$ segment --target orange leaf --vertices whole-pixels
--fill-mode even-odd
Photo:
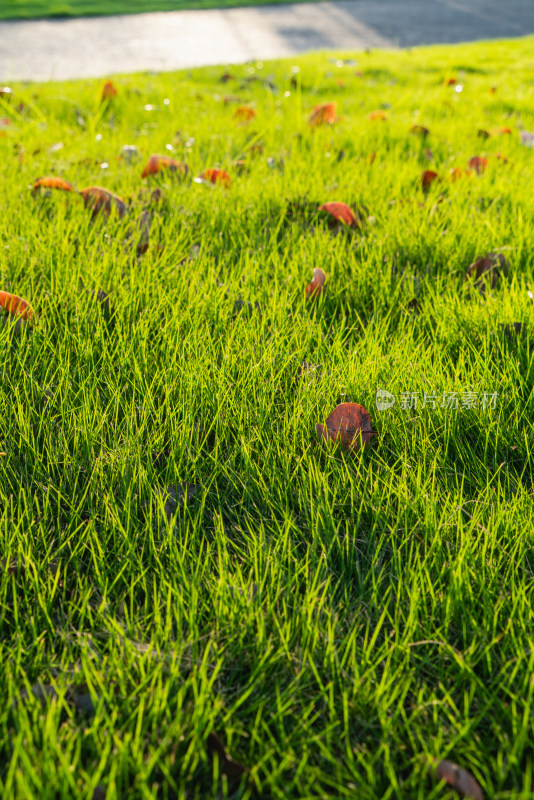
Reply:
[[[376,158],[376,152],[371,152],[367,158],[367,161],[370,165],[373,164]]]
[[[433,183],[435,181],[439,181],[440,179],[439,175],[435,171],[431,170],[426,170],[421,174],[421,179],[422,187],[424,191],[428,191]]]
[[[491,86],[489,92],[490,90],[490,94],[494,95],[496,93],[497,89],[497,87],[495,86]]]
[[[229,187],[231,184],[231,179],[229,175],[225,170],[217,168],[209,168],[201,174],[200,178],[207,182],[210,182],[214,184],[220,183],[226,187]]]
[[[18,296],[4,291],[0,291],[0,307],[4,308],[9,314],[20,316],[25,320],[29,320],[33,317],[34,313],[28,302]]]
[[[483,793],[481,787],[471,774],[453,762],[446,760],[441,760],[436,766],[435,771],[438,778],[453,788],[462,795],[473,800],[483,800]]]
[[[426,138],[430,133],[429,129],[424,126],[417,124],[411,126],[409,133],[419,135],[423,138]]]
[[[335,101],[323,104],[316,105],[313,109],[309,119],[309,124],[313,126],[321,124],[334,124],[337,120],[337,104]]]
[[[498,132],[501,135],[508,135],[512,134],[512,129],[508,127],[501,127]]]
[[[340,443],[352,451],[357,451],[364,445],[369,443],[373,434],[370,416],[363,406],[355,403],[342,403],[336,407],[328,417],[323,425],[316,425],[317,434],[320,439],[327,441],[331,440]]]
[[[371,112],[369,115],[369,119],[372,121],[385,121],[387,118],[387,114],[385,111],[381,110],[376,110],[378,111]]]
[[[319,207],[318,211],[324,211],[328,213],[337,220],[352,227],[358,227],[358,221],[356,216],[349,206],[342,202],[327,202]]]
[[[479,156],[475,156],[470,159],[468,163],[468,166],[476,171],[478,175],[483,174],[486,168],[487,164],[487,159],[483,157]]]
[[[234,114],[234,118],[243,121],[249,121],[257,116],[256,111],[252,108],[248,106],[241,106],[236,109]]]
[[[141,177],[145,178],[150,175],[154,175],[164,170],[168,170],[174,173],[180,173],[182,177],[188,174],[188,168],[186,164],[168,156],[154,154],[149,157],[148,162],[143,171]]]
[[[463,177],[467,177],[472,176],[472,171],[468,169],[458,168],[460,167],[454,167],[449,170],[449,173],[453,181],[457,181]]]
[[[117,210],[120,219],[126,214],[127,209],[126,204],[119,196],[104,188],[96,186],[91,186],[79,192],[84,200],[85,208],[92,208],[92,218],[94,219],[101,210],[105,215],[109,215],[113,207]]]
[[[457,82],[457,78],[455,77],[444,78],[443,84],[444,86],[448,86],[455,85]]]
[[[70,183],[60,177],[49,176],[35,180],[32,191],[34,192],[42,188],[47,189],[55,189],[67,191],[76,191]]]
[[[508,163],[508,158],[504,155],[500,153],[496,153],[495,156],[496,158],[500,160],[504,163]]]
[[[315,268],[313,272],[313,278],[306,288],[305,293],[308,299],[318,296],[322,292],[324,284],[326,279],[326,275],[321,268]]]
[[[117,90],[112,81],[109,80],[105,82],[102,91],[101,100],[103,101],[111,99],[117,95]]]

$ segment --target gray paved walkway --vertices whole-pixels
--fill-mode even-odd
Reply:
[[[403,47],[424,44],[522,36],[534,32],[534,0],[336,0],[327,2],[215,10],[188,11],[96,18],[6,22],[0,23],[0,83],[18,79],[39,80],[103,76],[115,73],[152,70],[164,71],[187,67],[289,56],[310,50],[331,49],[355,50],[370,47]]]

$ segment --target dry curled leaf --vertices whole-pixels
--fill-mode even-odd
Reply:
[[[117,95],[117,90],[115,86],[112,81],[108,80],[104,84],[102,91],[101,97],[101,101],[110,100]]]
[[[239,106],[234,113],[233,117],[238,120],[243,122],[247,122],[255,118],[257,115],[256,111],[250,106]]]
[[[10,315],[21,319],[27,322],[31,320],[34,316],[33,310],[27,301],[16,295],[4,291],[0,291],[0,308],[2,308]]]
[[[307,299],[311,298],[316,297],[322,292],[326,278],[325,272],[320,268],[314,268],[312,281],[306,286],[305,293]]]
[[[189,172],[187,164],[176,159],[162,155],[154,154],[149,157],[148,162],[143,171],[141,177],[145,178],[150,175],[155,175],[163,171],[168,171],[184,178]]]
[[[36,192],[41,189],[53,189],[74,192],[77,190],[67,181],[59,177],[52,176],[48,176],[35,180],[31,191]]]
[[[208,752],[213,757],[218,756],[220,773],[226,776],[227,778],[230,791],[234,791],[240,783],[249,773],[248,767],[232,758],[228,755],[221,739],[214,731],[208,735],[206,743]]]
[[[421,136],[424,140],[430,133],[429,129],[424,126],[417,124],[411,126],[409,132],[412,134]]]
[[[461,167],[453,167],[448,171],[452,181],[457,181],[464,177],[469,177],[473,175],[472,170],[460,168]]]
[[[220,184],[228,188],[231,184],[231,179],[229,175],[225,170],[218,168],[209,168],[200,175],[198,180],[202,182],[216,184]]]
[[[433,183],[440,180],[439,174],[432,170],[425,170],[421,176],[421,183],[422,187],[425,192],[429,191]]]
[[[435,773],[438,778],[453,788],[460,794],[472,800],[483,800],[483,793],[481,787],[471,774],[453,762],[446,760],[442,760],[435,765]]]
[[[92,186],[80,191],[84,201],[85,207],[92,209],[92,220],[102,211],[108,217],[114,207],[117,212],[120,219],[127,213],[127,208],[126,204],[122,198],[108,190],[98,186]]]
[[[469,267],[465,276],[465,280],[474,279],[474,286],[483,292],[488,281],[492,289],[496,286],[499,276],[507,272],[509,265],[504,255],[501,253],[488,252],[483,256],[479,256]]]
[[[369,115],[369,120],[374,121],[383,121],[387,120],[387,116],[388,116],[386,112],[382,110],[378,110],[371,112]]]
[[[484,173],[488,163],[486,158],[479,156],[474,156],[469,160],[468,165],[470,168],[475,170],[478,175],[480,175]]]
[[[337,221],[354,228],[359,227],[361,223],[356,215],[348,205],[342,202],[337,202],[328,202],[319,206],[318,210],[326,212]]]
[[[356,403],[342,403],[336,407],[332,413],[328,416],[323,425],[316,425],[317,434],[320,440],[338,442],[354,452],[370,442],[373,434],[370,416],[363,406]]]
[[[316,105],[313,109],[309,118],[309,125],[316,126],[322,124],[334,124],[337,120],[337,102],[332,102]]]

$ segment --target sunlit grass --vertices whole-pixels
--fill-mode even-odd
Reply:
[[[8,324],[0,328],[0,552],[10,565],[16,559],[22,574],[0,574],[0,794],[8,799],[89,797],[98,783],[110,798],[211,798],[231,795],[213,772],[205,742],[214,728],[233,757],[249,766],[258,795],[264,798],[454,798],[426,772],[430,758],[449,758],[469,770],[495,800],[532,800],[533,673],[532,386],[534,151],[520,145],[518,129],[534,130],[533,38],[517,42],[339,56],[324,55],[230,68],[231,80],[219,82],[226,68],[114,78],[118,97],[101,107],[99,81],[17,86],[2,101],[0,222],[0,287],[30,300],[39,320],[16,336]],[[338,402],[364,404],[379,434],[370,448],[350,456],[318,445],[315,428]],[[131,202],[128,217],[91,220],[78,195],[60,192],[34,197],[29,188],[37,177],[59,174],[78,188],[101,184]],[[511,272],[484,296],[463,290],[463,275],[477,254],[504,252]],[[314,208],[331,199],[366,209],[364,231],[332,233]],[[149,252],[136,258],[136,222],[147,201],[139,189],[161,187],[165,201],[154,207]],[[188,178],[139,178],[150,153],[166,153],[189,163]],[[162,514],[166,486],[186,482],[199,487],[168,525]],[[58,701],[12,706],[15,697],[38,682],[56,686]],[[340,122],[311,130],[307,121],[314,104],[337,100]],[[489,157],[486,173],[451,182],[448,171],[478,154]],[[191,178],[219,165],[233,177],[230,189],[197,184]],[[327,289],[319,302],[306,302],[303,291],[318,265],[327,273]],[[94,715],[77,713],[68,693],[82,683],[95,700]],[[498,394],[495,408],[461,408],[466,392]],[[256,120],[240,126],[225,95],[256,108]],[[377,388],[396,394],[395,408],[378,413],[374,401]],[[107,316],[80,284],[90,290],[106,290],[115,313]],[[424,197],[419,175],[430,167],[443,179]],[[459,392],[460,409],[441,409],[442,394]],[[506,336],[499,323],[524,322],[522,335]],[[404,392],[419,393],[418,409],[401,408]],[[481,139],[476,132],[505,126],[513,133]],[[437,409],[420,407],[424,392],[438,395]],[[140,150],[131,164],[119,154],[126,143]],[[426,141],[408,132],[414,123],[430,128]],[[371,123],[367,115],[383,107],[388,121]],[[321,367],[298,377],[303,360]],[[422,313],[405,308],[416,297]]]

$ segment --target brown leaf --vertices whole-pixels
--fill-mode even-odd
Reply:
[[[435,772],[437,777],[442,780],[462,795],[473,800],[483,800],[483,793],[481,787],[471,774],[453,762],[446,760],[441,760],[435,767]]]
[[[216,733],[212,731],[208,736],[206,743],[208,752],[212,757],[217,756],[219,761],[219,766],[221,774],[227,777],[230,791],[234,791],[240,783],[244,776],[248,776],[249,772],[248,767],[241,763],[232,759],[226,752],[223,742]]]
[[[105,82],[102,90],[101,101],[110,100],[117,95],[117,90],[115,86],[112,81],[109,80]]]
[[[430,133],[429,129],[424,126],[417,124],[411,126],[409,132],[412,134],[421,136],[424,140]]]
[[[84,200],[85,207],[92,209],[92,220],[102,211],[107,217],[111,212],[112,208],[115,208],[120,219],[127,213],[127,208],[126,204],[122,198],[108,190],[98,186],[92,186],[80,191],[80,193]]]
[[[308,284],[305,290],[305,294],[308,299],[316,297],[322,292],[326,278],[326,274],[324,272],[321,268],[314,268],[312,281]]]
[[[149,158],[148,162],[143,171],[141,177],[145,178],[150,175],[155,175],[160,172],[167,171],[179,175],[180,177],[184,177],[188,174],[189,168],[185,163],[164,155],[153,154]]]
[[[436,181],[440,182],[440,177],[435,171],[431,170],[425,170],[421,176],[421,182],[424,193],[425,192],[429,191],[432,185]]]
[[[332,102],[316,105],[313,109],[309,119],[309,124],[314,127],[321,124],[334,124],[337,120],[337,102]]]
[[[479,256],[469,267],[466,273],[465,280],[471,279],[475,280],[474,286],[484,292],[485,286],[489,282],[492,289],[496,286],[499,275],[506,273],[509,267],[507,260],[502,253],[489,252],[483,256]]]
[[[14,575],[21,576],[25,574],[26,570],[26,564],[22,561],[18,559],[9,559],[11,560],[5,559],[0,559],[0,572],[4,572],[9,575]]]
[[[106,787],[102,784],[98,784],[95,788],[92,795],[92,800],[106,800],[107,792]]]
[[[112,316],[114,313],[114,307],[111,305],[108,293],[107,293],[102,289],[95,290],[94,289],[90,290],[86,290],[87,294],[88,294],[100,304],[102,309],[107,316]]]
[[[468,164],[469,168],[474,169],[479,176],[484,173],[488,163],[485,157],[478,156],[474,156],[469,160]]]
[[[72,185],[62,178],[53,176],[48,176],[35,180],[33,185],[32,192],[36,192],[40,189],[54,189],[72,192],[76,191]]]
[[[339,222],[354,228],[361,227],[361,221],[350,207],[343,202],[335,201],[331,201],[321,205],[318,210],[325,212],[331,216],[334,222]]]
[[[485,129],[478,129],[477,133],[477,137],[479,138],[486,139],[490,138],[491,134],[490,132]]]
[[[316,428],[319,439],[327,441],[331,440],[340,443],[352,451],[357,451],[363,446],[369,443],[373,434],[370,416],[363,406],[356,403],[342,403],[336,407],[328,417],[323,425],[318,424]]]

